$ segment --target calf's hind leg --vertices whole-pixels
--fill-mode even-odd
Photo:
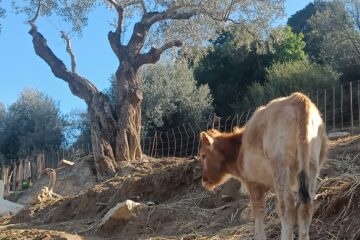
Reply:
[[[274,185],[277,201],[277,210],[281,223],[282,228],[281,231],[281,240],[293,240],[293,228],[295,220],[296,214],[296,209],[294,196],[290,187],[289,168],[287,167],[281,166],[281,164],[275,164],[274,175]]]

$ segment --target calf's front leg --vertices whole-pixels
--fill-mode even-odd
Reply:
[[[254,183],[248,183],[247,186],[248,191],[249,191],[252,209],[253,216],[255,221],[255,240],[266,240],[266,237],[264,227],[264,218],[266,213],[265,198],[265,194],[267,190],[263,185]]]

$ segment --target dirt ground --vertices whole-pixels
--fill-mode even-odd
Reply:
[[[240,184],[235,180],[231,180],[211,193],[201,187],[201,165],[196,159],[179,159],[175,158],[159,159],[144,158],[141,162],[123,163],[122,172],[117,176],[102,183],[95,184],[91,176],[91,167],[79,161],[80,168],[90,168],[79,172],[79,167],[75,172],[73,167],[58,170],[60,178],[54,190],[64,196],[58,199],[51,199],[30,204],[16,216],[0,218],[0,240],[11,239],[87,239],[91,240],[104,239],[147,239],[151,240],[174,239],[191,240],[214,239],[253,239],[253,225],[248,196],[240,191]],[[314,217],[310,232],[311,239],[360,239],[360,135],[335,140],[330,142],[329,160],[320,173]],[[105,227],[100,225],[102,217],[115,205],[128,199],[146,205],[136,217],[128,222],[116,222]],[[279,239],[280,223],[275,212],[275,197],[269,192],[267,204],[266,230],[268,239]],[[33,199],[39,189],[46,184],[46,180],[42,180],[31,190],[8,197],[13,201],[22,201]],[[82,180],[87,179],[91,183],[82,188],[77,184],[74,191],[67,190],[76,180],[76,172],[83,175]]]

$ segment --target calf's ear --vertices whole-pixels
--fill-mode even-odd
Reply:
[[[200,135],[200,139],[202,144],[208,145],[212,145],[214,141],[214,139],[205,132],[201,132]]]

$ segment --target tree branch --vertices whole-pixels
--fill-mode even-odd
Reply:
[[[196,11],[190,11],[184,12],[180,11],[183,6],[179,6],[160,12],[151,12],[144,14],[140,22],[136,23],[134,27],[133,33],[127,46],[126,47],[129,53],[132,53],[132,56],[130,56],[133,60],[138,57],[141,50],[144,45],[147,34],[151,26],[159,21],[172,19],[173,20],[178,20],[182,19],[184,20],[189,19],[196,14]]]
[[[144,0],[140,0],[140,4],[142,8],[144,14],[148,13],[147,12],[146,6]]]
[[[36,28],[35,23],[35,22],[39,15],[41,7],[41,0],[38,0],[38,3],[37,10],[34,17],[32,19],[28,20],[28,22],[31,26],[32,28]]]
[[[122,25],[123,25],[124,17],[124,8],[112,0],[106,0],[111,4],[112,4],[116,11],[118,15],[117,25],[115,31],[116,32],[110,31],[108,34],[108,39],[110,43],[110,45],[115,54],[119,60],[123,57],[124,57],[121,52],[123,51],[123,47],[121,43]]]
[[[59,78],[63,80],[69,84],[69,87],[72,93],[77,96],[84,100],[88,105],[91,103],[93,95],[99,92],[95,86],[91,82],[75,73],[68,71],[65,65],[53,52],[47,45],[47,41],[42,34],[37,31],[37,28],[32,26],[29,32],[33,39],[33,44],[36,54],[44,60],[50,67],[54,75]]]
[[[61,36],[66,42],[66,50],[70,56],[71,60],[71,64],[72,72],[75,73],[76,71],[76,59],[72,49],[70,38],[68,36],[64,31],[61,31]]]
[[[164,44],[162,47],[158,48],[151,48],[148,53],[142,54],[140,54],[135,64],[136,68],[138,68],[145,64],[155,63],[159,60],[162,53],[167,50],[173,47],[178,47],[182,46],[182,42],[178,40],[175,40]]]

